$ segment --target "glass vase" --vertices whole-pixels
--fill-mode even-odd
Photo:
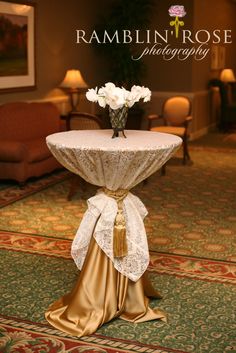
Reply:
[[[109,114],[111,125],[113,130],[113,134],[112,138],[119,137],[119,132],[122,132],[123,136],[126,138],[124,131],[126,125],[128,113],[128,107],[125,106],[115,110],[110,108],[109,109]]]

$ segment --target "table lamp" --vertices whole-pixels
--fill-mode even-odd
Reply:
[[[60,86],[66,89],[70,97],[70,99],[72,111],[77,111],[77,109],[76,109],[79,99],[79,89],[86,88],[88,87],[87,83],[84,80],[81,74],[80,70],[74,70],[70,69],[72,70],[67,70],[66,74]]]
[[[234,73],[232,69],[223,69],[220,76],[220,80],[224,82],[234,82],[236,81]]]

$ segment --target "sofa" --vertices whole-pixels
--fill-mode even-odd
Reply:
[[[0,179],[13,179],[23,185],[28,178],[41,176],[54,170],[62,167],[52,155],[47,146],[45,140],[47,135],[60,131],[60,115],[58,110],[55,105],[49,102],[30,103],[22,102],[15,102],[0,105]]]

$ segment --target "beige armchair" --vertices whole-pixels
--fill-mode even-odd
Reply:
[[[83,112],[72,112],[68,115],[67,122],[67,130],[88,130],[101,129],[102,127],[102,123],[100,119],[95,115]],[[70,189],[67,198],[69,200],[71,200],[75,193],[79,185],[81,184],[83,191],[85,190],[86,186],[86,182],[81,178],[77,175],[73,175],[72,179],[71,180]]]
[[[189,124],[192,120],[191,113],[191,106],[190,102],[188,98],[183,96],[177,96],[167,99],[164,104],[162,111],[162,115],[158,115],[154,114],[148,116],[148,130],[153,131],[173,134],[183,138],[183,164],[186,164],[187,160],[190,160],[190,154],[189,156],[188,146]],[[161,118],[164,124],[165,125],[161,125],[155,126],[153,123]],[[165,169],[164,167],[161,174],[165,174]]]

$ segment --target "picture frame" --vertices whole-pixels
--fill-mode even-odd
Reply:
[[[35,73],[35,4],[23,1],[14,1],[9,0],[5,1],[0,1],[0,71],[0,93],[5,93],[19,91],[32,90],[36,88]]]

